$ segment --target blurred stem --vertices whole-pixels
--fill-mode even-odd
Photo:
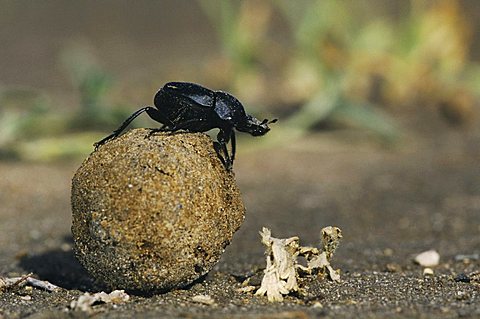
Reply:
[[[300,110],[286,121],[285,125],[291,128],[297,128],[304,131],[308,130],[323,120],[329,117],[337,106],[340,99],[340,91],[339,86],[334,86],[329,90],[323,90],[314,95]]]
[[[371,104],[353,104],[352,102],[344,101],[343,102],[339,101],[338,108],[337,106],[332,114],[332,120],[354,126],[365,128],[379,136],[382,140],[388,144],[393,143],[398,140],[400,134],[395,124],[393,123],[388,115],[381,112]]]
[[[200,0],[198,0],[199,4],[213,25],[217,32],[222,46],[229,58],[233,59],[234,61],[238,61],[237,47],[236,43],[238,39],[236,35],[235,28],[238,18],[234,12],[239,10],[234,10],[234,4],[230,1]]]
[[[253,59],[254,47],[256,43],[252,42],[251,35],[247,28],[243,28],[240,24],[241,16],[244,12],[241,6],[243,2],[216,0],[198,0],[199,4],[217,32],[221,46],[224,51],[224,53],[232,64],[234,73],[241,73],[253,67],[252,63]]]

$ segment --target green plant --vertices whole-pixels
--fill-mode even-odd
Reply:
[[[32,160],[47,161],[57,159],[83,156],[91,150],[92,142],[100,138],[100,134],[93,131],[99,130],[103,131],[115,128],[129,113],[121,107],[112,107],[108,101],[108,93],[112,83],[112,79],[95,61],[93,54],[84,46],[75,46],[67,49],[62,56],[62,60],[79,95],[79,107],[75,109],[55,106],[52,100],[46,93],[30,88],[5,88],[0,91],[0,156]]]
[[[357,101],[348,97],[346,92],[350,77],[349,61],[357,44],[354,40],[360,35],[346,5],[342,2],[326,0],[322,1],[252,1],[238,2],[206,0],[199,1],[216,28],[228,67],[223,80],[233,84],[232,91],[238,93],[240,98],[250,105],[277,104],[303,105],[294,115],[284,122],[299,133],[310,129],[320,122],[335,120],[343,123],[358,124],[371,129],[387,139],[393,139],[397,133],[391,120],[368,101]],[[276,9],[280,10],[288,23],[293,41],[293,50],[280,47],[271,39],[272,15]],[[282,57],[275,58],[276,54]]]
[[[62,62],[72,83],[79,93],[80,106],[76,113],[72,115],[69,122],[72,129],[99,129],[103,130],[114,126],[128,113],[125,110],[109,105],[108,98],[108,93],[112,86],[113,80],[111,76],[100,66],[90,47],[84,44],[77,44],[66,48],[62,55]]]
[[[225,52],[223,65],[235,67],[221,68],[224,82],[233,83],[233,91],[249,104],[287,105],[296,108],[296,113],[281,121],[297,133],[291,136],[299,136],[323,122],[367,128],[386,141],[393,141],[400,135],[398,125],[390,114],[409,112],[414,116],[426,108],[438,110],[451,122],[463,123],[471,117],[480,87],[480,68],[468,58],[470,42],[470,30],[457,0],[433,2],[418,0],[403,3],[405,14],[396,19],[380,16],[358,14],[359,2],[328,0],[285,0],[233,2],[228,1],[202,0],[202,4],[220,35],[220,43]],[[290,33],[282,45],[274,44],[271,35],[273,20],[272,15],[279,12],[287,23]],[[259,27],[243,16],[264,16]]]

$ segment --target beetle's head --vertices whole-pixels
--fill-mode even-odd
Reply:
[[[270,129],[268,125],[269,124],[274,123],[278,120],[277,119],[271,120],[265,119],[262,121],[260,121],[256,118],[252,116],[247,114],[244,122],[238,124],[236,128],[240,131],[249,133],[253,136],[261,136],[266,134]]]

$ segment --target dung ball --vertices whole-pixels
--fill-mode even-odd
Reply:
[[[146,129],[135,129],[101,146],[84,161],[73,177],[71,194],[72,214],[72,229],[75,255],[92,276],[112,288],[150,293],[167,291],[174,288],[180,288],[192,283],[210,271],[217,262],[243,221],[245,210],[233,173],[226,170],[215,151],[210,138],[203,133],[165,132],[156,132]]]

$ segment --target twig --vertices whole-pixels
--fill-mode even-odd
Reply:
[[[61,288],[47,281],[43,281],[32,277],[28,277],[27,280],[27,284],[28,284],[34,287],[40,288],[46,290],[50,292],[54,292],[60,289]]]
[[[54,285],[47,281],[44,281],[30,277],[34,274],[30,273],[30,274],[19,277],[13,277],[9,278],[5,277],[0,277],[0,290],[6,290],[25,285],[29,285],[33,287],[40,288],[46,290],[50,292],[54,292],[61,288],[55,285]]]

